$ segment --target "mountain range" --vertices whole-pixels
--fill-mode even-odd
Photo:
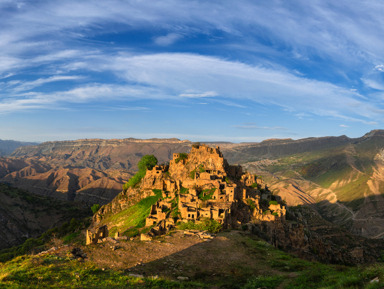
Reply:
[[[380,238],[384,231],[384,200],[382,194],[384,186],[384,130],[375,130],[359,138],[350,138],[346,136],[313,138],[295,140],[289,139],[274,139],[256,143],[209,143],[210,146],[218,146],[230,164],[239,164],[249,171],[263,177],[271,190],[282,197],[289,205],[308,205],[315,209],[327,220],[344,227],[354,233],[367,237]],[[38,145],[18,147],[9,157],[0,158],[0,180],[16,187],[24,189],[36,194],[72,201],[78,201],[90,205],[95,203],[104,204],[113,199],[121,190],[123,185],[137,170],[136,164],[144,154],[154,154],[161,164],[171,160],[173,153],[189,152],[192,142],[178,139],[157,139],[141,140],[132,138],[117,140],[89,139],[73,141],[46,142]]]

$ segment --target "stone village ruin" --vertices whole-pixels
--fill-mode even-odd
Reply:
[[[146,174],[137,188],[129,188],[128,192],[123,192],[113,200],[109,205],[103,206],[94,219],[95,226],[102,220],[103,215],[125,209],[127,205],[124,200],[137,197],[144,198],[160,192],[162,197],[151,209],[145,225],[153,227],[143,239],[149,239],[154,236],[163,234],[175,227],[176,222],[186,222],[191,221],[198,222],[206,218],[215,220],[221,223],[224,228],[239,228],[243,224],[260,221],[277,222],[285,221],[286,209],[279,197],[272,194],[262,180],[255,175],[243,172],[241,166],[229,165],[218,148],[212,148],[206,145],[193,145],[189,154],[173,154],[173,158],[168,165],[158,165],[147,171]],[[93,230],[87,231],[87,244],[95,243],[108,236],[108,229],[105,225],[101,227],[94,226]]]

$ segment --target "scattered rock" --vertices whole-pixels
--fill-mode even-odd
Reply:
[[[131,273],[127,274],[132,277],[139,278],[144,278],[144,276],[140,274]]]
[[[189,277],[178,276],[177,279],[181,281],[188,281],[189,279]]]
[[[73,258],[77,259],[79,258],[83,259],[87,257],[87,256],[82,250],[82,249],[76,247],[71,250],[71,255],[72,253]]]
[[[150,241],[153,239],[151,237],[146,234],[141,234],[140,237],[140,241]]]
[[[376,283],[380,282],[379,278],[377,277],[376,277],[369,282],[371,283]]]

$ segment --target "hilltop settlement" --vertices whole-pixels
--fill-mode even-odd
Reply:
[[[344,264],[354,264],[374,262],[379,258],[384,246],[383,242],[352,235],[345,230],[323,219],[315,209],[303,206],[286,208],[285,202],[278,196],[273,194],[259,176],[243,171],[241,166],[228,164],[218,147],[212,148],[206,145],[194,144],[189,153],[174,153],[170,164],[151,166],[143,171],[139,178],[133,177],[136,182],[128,182],[128,186],[108,204],[102,206],[94,216],[92,224],[86,233],[86,245],[97,244],[112,238],[127,238],[128,231],[133,228],[142,241],[149,241],[158,236],[162,236],[184,223],[190,224],[213,223],[224,229],[238,229],[245,230],[264,239],[276,247],[293,253],[301,257],[324,262]],[[136,205],[150,199],[155,201],[148,206],[142,226],[128,228],[118,224],[127,222],[122,216]],[[113,221],[116,216],[120,217],[119,222]]]
[[[152,207],[149,215],[146,219],[145,225],[152,228],[143,239],[147,240],[155,236],[164,234],[176,226],[176,222],[186,222],[190,221],[199,222],[205,219],[214,220],[221,224],[223,228],[238,228],[252,221],[267,221],[271,222],[284,221],[286,210],[280,198],[272,194],[262,180],[255,175],[243,172],[241,166],[233,166],[228,164],[220,151],[219,147],[214,148],[204,145],[193,145],[189,154],[183,153],[175,153],[169,165],[157,165],[147,170],[145,175],[137,186],[129,188],[116,197],[112,202],[102,207],[95,216],[93,229],[87,232],[87,244],[96,243],[101,239],[108,236],[108,228],[104,226],[98,226],[106,216],[120,212],[139,200],[160,193],[161,197]],[[124,232],[116,232],[120,234]]]

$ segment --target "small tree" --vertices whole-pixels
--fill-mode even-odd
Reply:
[[[149,170],[151,169],[155,166],[156,166],[158,162],[157,158],[153,155],[146,155],[141,158],[141,159],[138,163],[139,172],[140,171],[146,171],[148,168]]]
[[[94,215],[100,208],[100,204],[93,204],[91,207],[91,209]]]
[[[156,165],[157,165],[158,160],[157,159],[154,155],[144,155],[138,163],[138,166],[139,170],[128,182],[123,185],[123,191],[127,191],[129,187],[135,187],[141,180],[145,175],[147,170],[147,169],[151,169]]]

